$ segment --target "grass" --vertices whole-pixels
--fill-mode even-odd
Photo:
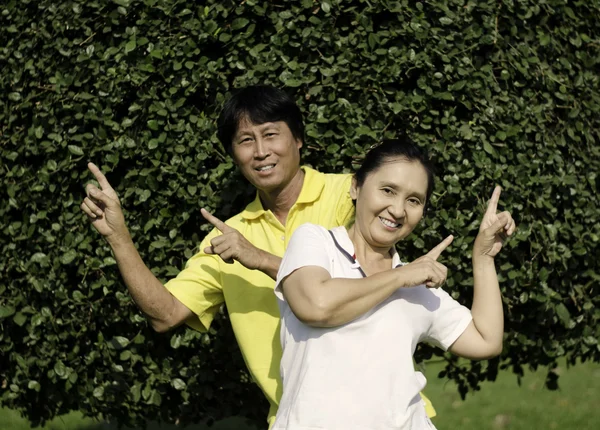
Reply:
[[[558,391],[550,391],[544,387],[546,371],[526,372],[519,387],[516,375],[509,372],[501,372],[496,381],[483,383],[480,391],[468,394],[466,400],[462,401],[453,383],[437,379],[437,374],[443,367],[439,364],[429,364],[425,372],[429,382],[425,391],[435,405],[438,415],[433,422],[439,430],[482,430],[491,429],[529,430],[536,429],[587,430],[600,429],[600,365],[587,362],[571,368],[561,367],[556,371],[560,374]]]
[[[454,384],[437,378],[437,374],[441,369],[441,364],[429,363],[426,370],[428,381],[426,392],[436,407],[438,415],[433,422],[439,430],[496,430],[500,429],[521,430],[550,429],[571,430],[590,430],[600,429],[600,365],[591,363],[581,364],[572,368],[558,368],[560,390],[550,391],[544,388],[545,371],[527,372],[522,380],[522,384],[518,386],[516,376],[509,372],[500,373],[496,382],[483,383],[480,391],[468,394],[467,399],[462,402]],[[72,413],[65,416],[57,418],[45,426],[42,430],[116,430],[118,425],[99,422],[83,417],[78,413]],[[31,425],[16,412],[0,408],[0,429],[21,430],[31,430]],[[213,424],[210,430],[255,430],[239,418],[232,418]],[[150,424],[148,430],[174,430],[178,427],[168,425]],[[208,430],[205,425],[188,426],[186,430]]]

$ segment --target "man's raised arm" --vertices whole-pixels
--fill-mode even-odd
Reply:
[[[155,277],[142,260],[132,240],[126,225],[118,196],[107,180],[105,176],[95,164],[89,162],[88,167],[100,185],[100,189],[91,183],[86,186],[86,197],[81,205],[81,210],[85,213],[96,230],[105,238],[112,249],[122,277],[134,301],[140,309],[148,318],[153,328],[159,332],[165,332],[181,324],[194,314],[169,292],[165,286]]]

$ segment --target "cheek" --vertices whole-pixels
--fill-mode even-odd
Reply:
[[[248,166],[251,159],[251,156],[248,155],[249,151],[243,148],[237,148],[233,155],[233,159],[235,164],[241,169],[246,169]]]
[[[423,210],[421,209],[415,209],[415,210],[411,212],[410,217],[411,224],[416,225],[422,220],[423,216]]]

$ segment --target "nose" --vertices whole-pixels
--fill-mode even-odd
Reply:
[[[388,208],[389,213],[397,220],[403,219],[405,216],[405,203],[404,199],[395,199],[394,201]]]
[[[254,146],[255,151],[254,156],[257,159],[263,159],[267,158],[270,154],[270,149],[268,145],[262,138],[258,138],[255,142],[255,148]]]

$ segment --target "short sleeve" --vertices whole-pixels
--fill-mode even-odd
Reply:
[[[275,293],[278,298],[284,300],[280,283],[293,272],[300,268],[310,266],[316,266],[321,267],[331,273],[332,269],[332,259],[330,253],[332,239],[328,232],[324,227],[308,223],[302,225],[296,229],[291,238],[282,260],[278,273],[276,282]]]
[[[167,282],[165,286],[169,292],[193,312],[198,318],[187,322],[189,326],[202,332],[206,332],[224,300],[221,278],[220,259],[216,256],[210,255],[203,252],[204,247],[210,246],[210,240],[219,234],[218,230],[214,229],[205,238],[200,245],[199,252],[188,260],[184,269],[174,278]]]
[[[428,289],[440,299],[440,306],[435,310],[426,340],[446,350],[452,345],[465,330],[472,320],[471,311],[466,307],[462,305],[452,298],[447,292],[440,288],[434,289]]]
[[[339,198],[338,202],[336,206],[336,226],[344,226],[348,224],[354,217],[355,209],[353,202],[350,195],[350,190],[352,179],[352,175],[348,174],[344,175],[344,179],[341,183],[339,191]]]

